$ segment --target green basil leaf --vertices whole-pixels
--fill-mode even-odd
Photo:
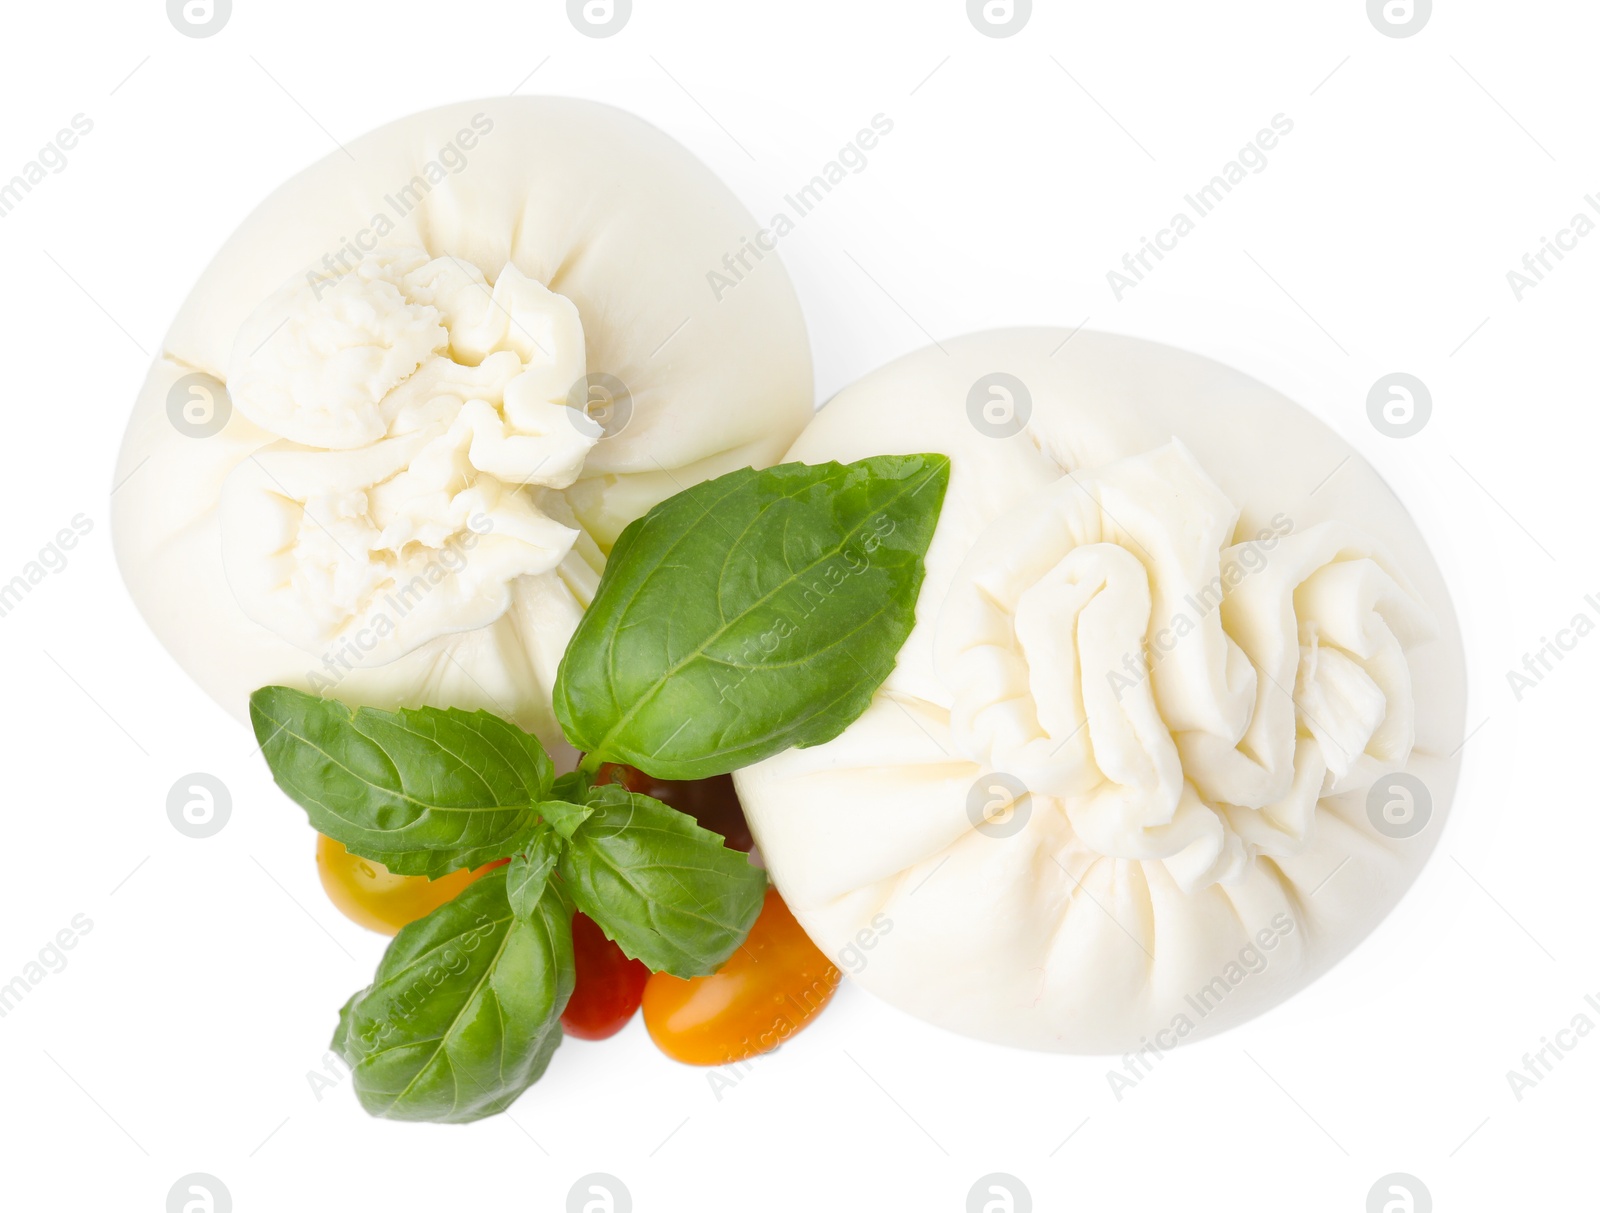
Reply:
[[[586,801],[588,790],[593,782],[592,776],[580,769],[555,777],[550,794],[553,799],[579,805]]]
[[[351,1065],[356,1095],[369,1114],[392,1119],[463,1123],[504,1111],[543,1073],[562,1036],[559,1019],[575,985],[569,907],[552,887],[527,916],[514,915],[507,894],[506,869],[497,869],[471,884],[457,898],[400,931],[382,959],[373,983],[352,998],[341,1012],[332,1047]]]
[[[590,791],[594,815],[579,828],[560,859],[559,870],[570,898],[630,957],[642,961],[649,969],[687,977],[713,973],[744,940],[762,907],[767,877],[744,853],[724,847],[721,837],[698,826],[693,819],[650,797],[613,785],[600,785]]]
[[[525,849],[512,856],[507,871],[506,882],[508,902],[513,913],[520,917],[529,917],[546,892],[550,876],[555,869],[563,847],[563,839],[552,829],[542,829],[536,833]]]
[[[947,485],[950,461],[942,455],[876,457],[851,464],[789,465],[730,473],[671,497],[625,529],[612,552],[599,587],[562,660],[554,692],[554,708],[569,740],[596,760],[629,763],[663,779],[696,779],[729,772],[795,746],[813,746],[837,736],[866,708],[911,631],[924,563]]]
[[[575,831],[594,812],[590,808],[563,800],[546,800],[538,806],[540,814],[561,837],[570,841]]]
[[[509,855],[530,836],[540,820],[536,805],[549,797],[554,767],[537,738],[486,712],[425,708],[388,712],[345,705],[284,687],[265,687],[251,695],[250,707],[255,733],[278,786],[307,811],[312,826],[356,854],[378,861],[396,873],[434,877]]]

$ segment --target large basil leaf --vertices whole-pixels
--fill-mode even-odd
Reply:
[[[503,1111],[542,1075],[562,1036],[559,1019],[575,985],[570,908],[553,886],[526,917],[514,914],[507,898],[506,869],[500,868],[475,881],[455,899],[399,933],[383,957],[372,985],[354,996],[343,1008],[332,1046],[351,1065],[356,1094],[368,1113],[393,1119],[464,1123]]]
[[[552,764],[537,738],[486,712],[425,708],[389,712],[348,706],[284,687],[266,687],[251,695],[251,716],[258,741],[279,787],[307,811],[312,826],[358,855],[377,860],[396,873],[434,877],[509,855],[529,836],[539,820],[538,803],[548,797],[554,777]]]
[[[595,920],[629,957],[640,960],[652,970],[687,977],[713,973],[744,940],[761,909],[766,885],[765,874],[742,853],[723,846],[721,837],[698,826],[693,819],[656,800],[615,785],[594,786],[589,795],[594,814],[577,829],[559,862],[560,875],[577,908]]]
[[[835,737],[866,708],[912,628],[924,562],[947,484],[950,463],[943,455],[882,456],[849,464],[788,465],[729,473],[672,497],[626,528],[612,552],[600,585],[562,660],[554,693],[555,710],[570,742],[596,759],[629,763],[664,779],[697,779],[728,772],[795,746],[811,746]]]

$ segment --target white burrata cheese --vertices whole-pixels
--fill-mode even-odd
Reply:
[[[1454,786],[1465,702],[1463,655],[1452,609],[1434,561],[1410,517],[1366,461],[1310,415],[1258,382],[1192,354],[1109,334],[1022,330],[970,336],[904,358],[843,391],[818,416],[787,456],[807,462],[928,451],[952,458],[950,490],[930,549],[913,632],[868,711],[833,742],[777,756],[735,776],[747,814],[775,881],[815,941],[874,993],[918,1016],[975,1037],[1067,1053],[1158,1050],[1238,1024],[1304,986],[1351,949],[1393,906],[1434,846]]]
[[[190,673],[225,706],[242,717],[251,691],[265,684],[295,685],[355,704],[487,708],[532,729],[560,757],[571,757],[550,712],[550,690],[559,660],[621,527],[670,494],[735,467],[774,463],[812,414],[812,380],[806,335],[793,288],[776,258],[764,259],[720,302],[708,276],[755,226],[747,213],[703,165],[652,127],[601,104],[551,99],[504,99],[425,112],[368,135],[291,180],[250,217],[216,257],[176,319],[136,404],[121,456],[112,517],[119,565],[147,621]]]

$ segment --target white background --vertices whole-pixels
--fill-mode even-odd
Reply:
[[[95,124],[69,161],[0,222],[8,285],[0,298],[9,372],[0,455],[0,581],[15,575],[77,513],[95,524],[69,561],[4,618],[7,889],[0,921],[0,983],[81,912],[94,929],[0,1026],[7,1208],[162,1210],[174,1179],[197,1170],[221,1177],[239,1209],[561,1209],[577,1176],[601,1170],[624,1180],[638,1210],[962,1209],[978,1176],[1000,1170],[1024,1181],[1037,1209],[1363,1210],[1375,1179],[1398,1170],[1421,1177],[1440,1211],[1594,1207],[1599,1032],[1518,1102],[1505,1075],[1600,993],[1594,894],[1600,827],[1594,793],[1596,637],[1517,702],[1505,674],[1600,592],[1594,525],[1594,350],[1600,235],[1585,241],[1519,303],[1505,274],[1600,192],[1592,61],[1600,20],[1593,4],[1445,0],[1415,37],[1380,36],[1359,0],[1044,3],[1016,37],[980,37],[958,0],[637,1],[630,24],[608,40],[581,37],[555,0],[238,1],[224,31],[199,41],[175,33],[159,0],[7,5],[7,69],[0,81],[0,178],[8,178],[78,112]],[[949,1037],[846,988],[821,1021],[716,1097],[705,1073],[663,1059],[638,1024],[607,1044],[569,1042],[513,1114],[463,1129],[369,1121],[344,1084],[316,1099],[311,1087],[340,1003],[367,980],[384,942],[341,919],[319,891],[309,828],[272,786],[245,730],[199,693],[152,639],[122,589],[109,544],[110,475],[127,412],[166,324],[212,253],[267,191],[344,140],[424,107],[515,90],[602,98],[646,116],[706,159],[763,221],[879,112],[895,130],[781,247],[812,328],[820,397],[928,340],[1010,323],[1090,324],[1198,348],[1270,381],[1319,413],[1387,474],[1439,549],[1465,625],[1473,679],[1463,786],[1438,852],[1398,912],[1334,974],[1250,1026],[1173,1054],[1119,1102],[1101,1060],[1024,1054]],[[1295,130],[1155,273],[1118,303],[1104,276],[1279,112]],[[1397,369],[1429,384],[1435,412],[1421,435],[1395,441],[1367,423],[1367,387]],[[233,789],[234,817],[216,838],[189,840],[167,823],[168,787],[199,769]]]

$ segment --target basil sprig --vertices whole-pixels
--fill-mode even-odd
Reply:
[[[367,708],[356,711],[289,688],[269,686],[252,695],[252,718],[278,786],[305,808],[313,825],[352,851],[400,872],[434,873],[509,855],[509,864],[476,880],[455,899],[400,931],[383,958],[374,982],[345,1006],[332,1046],[351,1065],[358,1099],[374,1115],[406,1120],[468,1121],[501,1111],[542,1074],[561,1037],[559,1020],[573,989],[571,914],[580,907],[627,953],[657,970],[688,978],[715,971],[744,939],[761,908],[766,875],[718,836],[659,801],[575,773],[556,779],[539,739],[490,714],[423,707],[394,713]]]
[[[881,456],[850,464],[788,465],[735,471],[677,494],[626,527],[615,546],[596,593],[561,662],[552,700],[563,731],[593,766],[604,760],[630,764],[663,779],[697,779],[730,772],[791,748],[817,745],[835,737],[862,713],[890,671],[911,628],[929,546],[947,485],[950,461],[939,455]]]
[[[503,1110],[543,1074],[562,1036],[559,1021],[574,986],[571,916],[580,908],[630,957],[683,978],[715,972],[744,940],[762,907],[766,875],[721,838],[662,802],[592,778],[603,760],[629,763],[662,778],[701,778],[836,736],[864,710],[911,630],[923,566],[949,476],[945,457],[918,455],[732,473],[673,497],[625,529],[559,670],[554,705],[568,741],[588,753],[581,770],[557,777],[539,739],[488,713],[424,707],[393,712],[349,707],[284,687],[264,687],[251,697],[252,724],[274,778],[320,832],[397,873],[429,876],[508,858],[438,910],[398,932],[370,984],[343,1007],[332,1046],[351,1065],[358,1099],[371,1114],[398,1119],[465,1123]]]

